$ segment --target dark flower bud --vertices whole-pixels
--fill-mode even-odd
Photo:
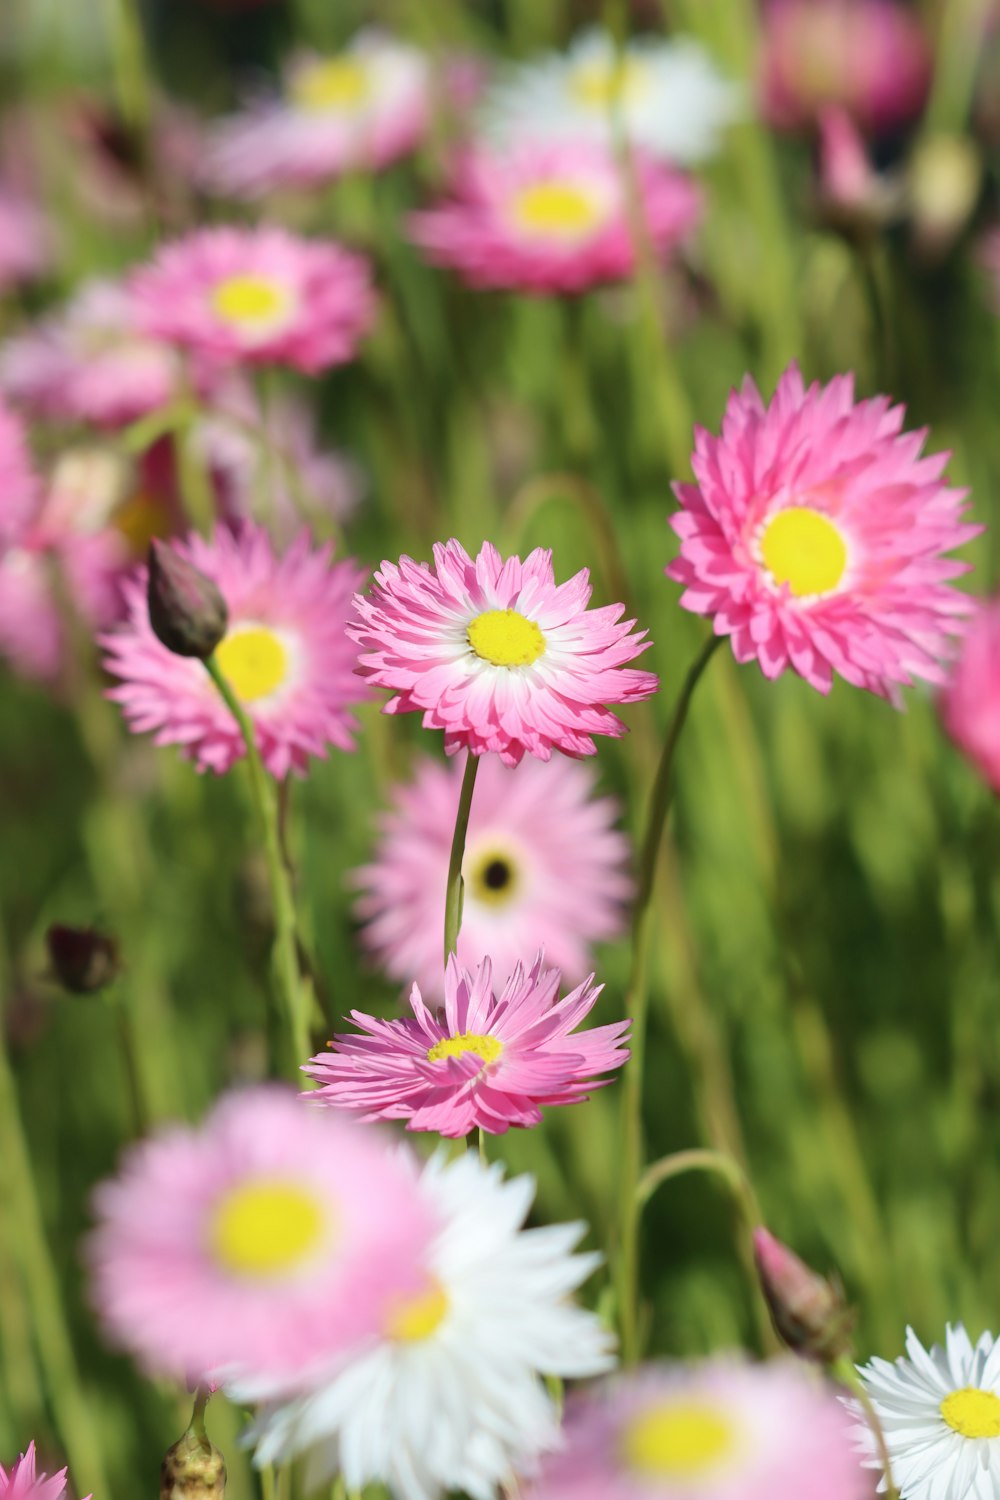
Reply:
[[[172,547],[153,539],[149,550],[147,599],[150,623],[157,638],[171,653],[208,660],[225,635],[228,622],[227,606],[216,584],[178,554]]]
[[[107,986],[117,977],[121,967],[117,941],[111,936],[90,928],[78,928],[54,923],[45,934],[52,975],[66,989],[74,994],[91,994]]]
[[[829,1365],[850,1352],[855,1312],[846,1304],[842,1288],[834,1281],[821,1277],[763,1227],[754,1231],[754,1257],[761,1285],[777,1334],[793,1352]]]

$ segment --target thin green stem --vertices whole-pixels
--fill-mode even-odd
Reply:
[[[144,144],[151,122],[152,90],[147,63],[145,42],[135,0],[105,0],[105,22],[113,63],[118,104],[123,118]]]
[[[311,1055],[309,1024],[310,998],[299,965],[297,920],[289,872],[282,857],[280,836],[278,800],[274,785],[261,760],[253,724],[214,658],[205,661],[207,671],[238,725],[246,748],[251,796],[257,816],[267,870],[275,924],[275,937],[272,958],[274,978],[290,1040],[292,1076],[297,1078],[300,1065]]]
[[[862,1381],[851,1359],[845,1355],[837,1359],[830,1367],[830,1374],[850,1391],[856,1398],[864,1411],[869,1426],[877,1446],[887,1488],[882,1492],[888,1500],[899,1500],[899,1493],[893,1478],[890,1454],[881,1423]]]
[[[637,1194],[643,1155],[641,1110],[645,1045],[649,995],[649,954],[651,931],[651,906],[660,847],[673,795],[675,754],[697,684],[722,638],[713,636],[706,642],[689,669],[674,708],[651,793],[639,869],[638,887],[633,910],[631,970],[626,996],[626,1012],[632,1017],[631,1058],[624,1071],[621,1094],[622,1104],[620,1199],[620,1236],[617,1255],[617,1282],[623,1363],[632,1364],[638,1357],[638,1236],[640,1211]]]
[[[192,418],[185,426],[174,429],[174,448],[182,498],[191,524],[204,535],[210,535],[215,520],[215,497],[203,458],[196,445],[197,431]]]
[[[450,956],[457,951],[457,941],[461,925],[464,890],[462,867],[472,801],[479,761],[479,757],[468,751],[451,848],[446,895],[444,935],[444,962],[446,967]]]

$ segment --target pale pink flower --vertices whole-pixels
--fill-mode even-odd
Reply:
[[[18,1460],[11,1465],[9,1471],[0,1464],[0,1500],[61,1500],[65,1494],[67,1469],[65,1467],[51,1477],[36,1471],[35,1445],[33,1440]]]
[[[136,272],[131,282],[140,327],[149,336],[174,344],[219,365],[284,364],[310,375],[351,360],[374,318],[375,302],[368,261],[331,240],[309,240],[272,225],[247,229],[225,226],[200,229],[162,248],[153,263]]]
[[[168,404],[180,391],[181,369],[178,353],[167,345],[138,331],[135,303],[126,289],[109,281],[93,281],[85,285],[65,308],[11,339],[0,350],[0,385],[8,396],[39,418],[72,422],[79,421],[113,429]]]
[[[544,1457],[538,1479],[523,1488],[527,1500],[803,1500],[868,1500],[872,1486],[852,1448],[850,1419],[833,1393],[804,1367],[783,1359],[755,1365],[735,1358],[717,1357],[695,1365],[652,1364],[569,1400],[560,1451]]]
[[[932,65],[931,47],[916,8],[897,0],[765,0],[761,86],[764,112],[771,123],[786,130],[812,126],[826,106],[843,106],[863,129],[877,133],[890,131],[908,123],[922,111],[929,89]]]
[[[623,667],[650,646],[643,633],[632,634],[633,620],[622,621],[623,604],[587,611],[591,590],[586,568],[562,585],[555,585],[551,550],[535,549],[523,562],[516,555],[505,560],[491,543],[484,543],[475,561],[455,539],[434,546],[434,567],[403,557],[398,564],[383,562],[370,595],[357,598],[349,635],[362,647],[357,671],[373,684],[395,692],[384,712],[422,711],[424,727],[444,729],[445,752],[498,753],[507,765],[516,765],[526,752],[547,760],[555,748],[574,756],[595,754],[594,733],[621,737],[626,727],[604,704],[639,702],[657,690],[656,674]]]
[[[365,1120],[407,1120],[407,1129],[435,1131],[447,1137],[460,1137],[477,1127],[492,1133],[505,1133],[510,1126],[528,1127],[540,1123],[543,1106],[576,1103],[612,1080],[596,1076],[620,1067],[630,1055],[622,1043],[628,1039],[629,1019],[581,1032],[574,1030],[591,1011],[604,986],[592,986],[593,975],[560,1000],[560,971],[545,968],[541,951],[528,971],[519,963],[498,996],[493,987],[489,958],[470,974],[451,955],[445,975],[445,1006],[440,1016],[427,1008],[416,983],[409,998],[414,1017],[382,1020],[352,1009],[351,1018],[363,1033],[337,1034],[329,1052],[317,1056],[303,1069],[321,1085],[307,1097],[339,1108],[360,1112]]]
[[[52,257],[51,235],[46,219],[30,201],[7,189],[0,187],[0,296],[20,285],[37,280],[49,270]]]
[[[628,876],[629,840],[615,826],[618,808],[614,799],[595,795],[596,776],[590,768],[558,756],[545,763],[528,757],[514,770],[490,755],[480,764],[465,847],[463,917],[457,952],[462,967],[472,970],[488,955],[501,985],[524,956],[544,947],[548,961],[574,984],[592,968],[592,945],[619,934],[633,883]],[[354,876],[362,892],[354,910],[364,922],[361,941],[392,977],[402,982],[416,981],[427,1001],[440,1002],[445,996],[441,952],[448,864],[462,777],[461,765],[421,760],[414,781],[395,790],[393,810],[383,816],[374,859]]]
[[[947,732],[996,792],[1000,793],[1000,598],[993,598],[978,607],[969,625],[958,660],[953,666],[940,700],[941,716]]]
[[[352,749],[355,720],[348,709],[365,695],[353,670],[356,655],[344,629],[353,593],[365,575],[352,560],[332,562],[330,545],[314,549],[303,531],[283,555],[277,556],[265,530],[249,523],[236,533],[218,527],[211,541],[194,534],[174,544],[176,551],[217,584],[228,607],[230,625],[214,657],[253,722],[263,762],[275,777],[305,770],[309,755],[325,757],[328,745]],[[245,753],[241,733],[200,660],[174,655],[156,638],[149,622],[146,598],[146,570],[142,567],[124,585],[127,620],[100,639],[107,651],[105,668],[123,682],[108,695],[119,702],[134,732],[154,732],[157,745],[175,744],[202,769],[224,772]]]
[[[684,584],[681,606],[712,618],[715,634],[730,636],[737,661],[756,660],[769,679],[790,667],[821,692],[828,692],[834,674],[899,704],[901,687],[919,677],[937,684],[972,602],[950,584],[968,565],[942,555],[976,535],[979,528],[960,521],[966,494],[941,482],[948,454],[920,456],[927,432],[902,433],[904,409],[883,396],[855,403],[853,377],[847,374],[806,388],[794,364],[783,376],[768,407],[750,378],[729,398],[720,438],[698,428],[692,464],[697,483],[674,485],[681,508],[669,521],[681,540],[681,557],[667,568],[667,576]]]
[[[519,290],[541,294],[582,292],[596,285],[626,279],[634,273],[635,257],[622,167],[609,145],[587,140],[539,142],[528,140],[502,148],[471,147],[457,160],[447,199],[409,217],[409,235],[433,263],[456,270],[471,286]],[[665,259],[699,222],[701,197],[693,181],[674,168],[636,152],[634,161],[637,197],[656,257]]]
[[[87,1245],[94,1297],[109,1335],[152,1371],[188,1378],[236,1379],[260,1395],[292,1392],[333,1371],[345,1356],[380,1329],[394,1298],[418,1294],[427,1284],[421,1261],[436,1228],[406,1163],[378,1136],[324,1111],[313,1110],[276,1085],[226,1095],[199,1129],[175,1125],[129,1150],[117,1178],[101,1185],[94,1196],[98,1223]]]

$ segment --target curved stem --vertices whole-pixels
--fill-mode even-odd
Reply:
[[[869,1426],[877,1446],[886,1484],[885,1495],[887,1500],[899,1500],[899,1493],[893,1478],[890,1454],[881,1423],[862,1381],[852,1361],[846,1356],[840,1356],[830,1367],[830,1374],[852,1392],[863,1409]]]
[[[479,758],[469,750],[467,757],[457,812],[450,856],[446,895],[444,937],[444,962],[446,967],[450,955],[457,951],[457,941],[461,925],[464,888],[462,866]]]

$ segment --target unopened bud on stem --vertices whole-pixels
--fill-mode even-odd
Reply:
[[[77,928],[60,924],[52,924],[46,932],[46,941],[51,967],[51,975],[67,990],[77,995],[94,993],[110,984],[120,972],[120,962],[117,942],[113,937],[91,928]]]
[[[228,609],[217,585],[169,546],[154,540],[149,551],[147,598],[150,624],[159,641],[174,654],[208,660],[225,635],[228,623]]]
[[[827,1365],[850,1353],[854,1311],[847,1306],[842,1289],[834,1281],[821,1277],[764,1228],[758,1227],[753,1236],[755,1261],[763,1293],[778,1335],[794,1352]]]
[[[191,1423],[184,1435],[167,1450],[161,1465],[160,1500],[224,1500],[227,1476],[223,1456],[212,1444],[205,1427],[204,1413],[210,1389],[202,1386],[197,1393]]]

